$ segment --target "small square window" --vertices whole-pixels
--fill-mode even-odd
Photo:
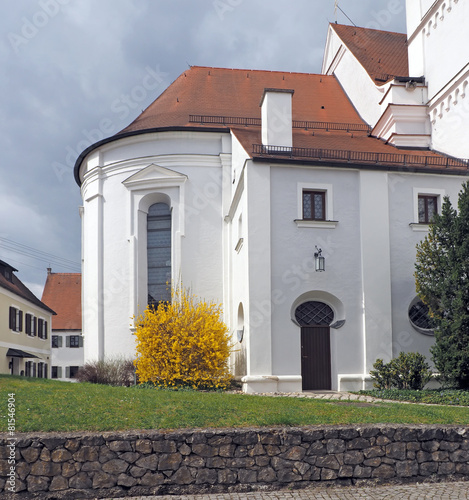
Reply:
[[[80,347],[80,336],[76,335],[73,335],[69,337],[69,347],[72,348],[76,348]]]
[[[425,224],[429,224],[434,216],[438,210],[438,196],[428,195],[418,195],[418,213],[419,223]]]
[[[325,191],[309,191],[303,190],[303,220],[326,220],[325,207]]]

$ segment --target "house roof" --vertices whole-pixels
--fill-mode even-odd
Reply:
[[[82,326],[81,305],[81,273],[55,273],[49,272],[46,281],[42,297],[42,301],[46,303],[56,311],[57,315],[52,318],[52,330],[81,330]]]
[[[382,165],[384,156],[371,156],[377,153],[385,155],[401,154],[393,158],[390,164],[407,167],[406,159],[400,157],[406,152],[369,135],[370,129],[357,112],[334,75],[328,75],[203,67],[191,67],[180,75],[162,94],[127,127],[113,137],[100,141],[83,152],[75,164],[75,178],[80,185],[79,168],[86,155],[101,145],[132,135],[169,130],[211,131],[234,132],[246,150],[254,158],[260,158],[266,155],[255,153],[254,145],[261,145],[261,99],[266,88],[294,90],[292,99],[293,131],[293,148],[302,148],[299,155],[292,154],[289,160],[301,159],[308,153],[305,149],[321,149],[370,153],[365,157],[372,158],[371,163]],[[443,155],[430,151],[408,151],[408,155],[429,158],[412,162],[412,169],[426,169],[429,160],[432,172],[442,168],[447,172],[467,173],[467,162],[453,162]],[[313,154],[308,161],[327,161],[327,155],[317,157]],[[348,161],[356,165],[362,165],[361,161],[349,157]]]
[[[409,75],[407,40],[407,35],[405,34],[337,24],[331,24],[332,28],[361,64],[375,83],[380,86],[397,76],[405,77]]]
[[[6,278],[3,272],[0,272],[0,287],[7,290],[22,299],[30,302],[35,306],[44,310],[52,314],[55,314],[54,310],[53,310],[40,300],[31,292],[13,272],[11,272],[11,282]],[[0,261],[0,268],[4,269],[5,267],[12,271],[17,271],[11,266],[4,261]]]

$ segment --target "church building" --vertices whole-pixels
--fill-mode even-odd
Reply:
[[[369,372],[378,357],[388,361],[402,351],[428,353],[434,339],[426,309],[416,295],[413,274],[417,243],[427,234],[432,215],[440,210],[444,195],[456,202],[462,183],[467,181],[469,149],[465,136],[469,124],[467,86],[469,78],[468,43],[454,36],[469,38],[462,21],[469,16],[467,1],[407,0],[408,35],[335,24],[329,26],[321,75],[194,66],[182,73],[134,122],[116,135],[92,145],[82,153],[75,164],[75,178],[82,192],[83,320],[85,362],[117,355],[133,355],[135,344],[133,317],[142,313],[146,306],[169,298],[168,282],[188,287],[193,294],[221,304],[236,348],[230,364],[246,392],[283,392],[309,390],[357,390],[371,386]]]

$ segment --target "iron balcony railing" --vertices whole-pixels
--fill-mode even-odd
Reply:
[[[468,168],[469,164],[468,160],[442,156],[416,155],[393,153],[381,153],[325,149],[288,147],[253,144],[253,155],[272,156],[293,158],[295,157],[319,160],[332,160],[348,162],[401,165],[406,166],[410,166],[452,168]]]
[[[189,122],[192,123],[231,126],[235,125],[240,126],[261,126],[261,118],[236,117],[226,116],[198,115],[189,115]],[[340,131],[360,131],[370,133],[372,129],[367,124],[359,123],[354,124],[348,123],[321,122],[315,121],[307,121],[293,120],[292,127],[298,129],[318,129]]]

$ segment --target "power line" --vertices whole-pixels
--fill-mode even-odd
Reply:
[[[0,237],[0,247],[15,253],[21,254],[36,260],[48,263],[50,265],[52,263],[60,267],[76,270],[81,269],[80,263],[46,252],[34,248],[14,241],[6,238]]]
[[[357,26],[351,19],[342,9],[338,4],[338,3],[337,1],[336,6],[345,16],[356,28]]]

